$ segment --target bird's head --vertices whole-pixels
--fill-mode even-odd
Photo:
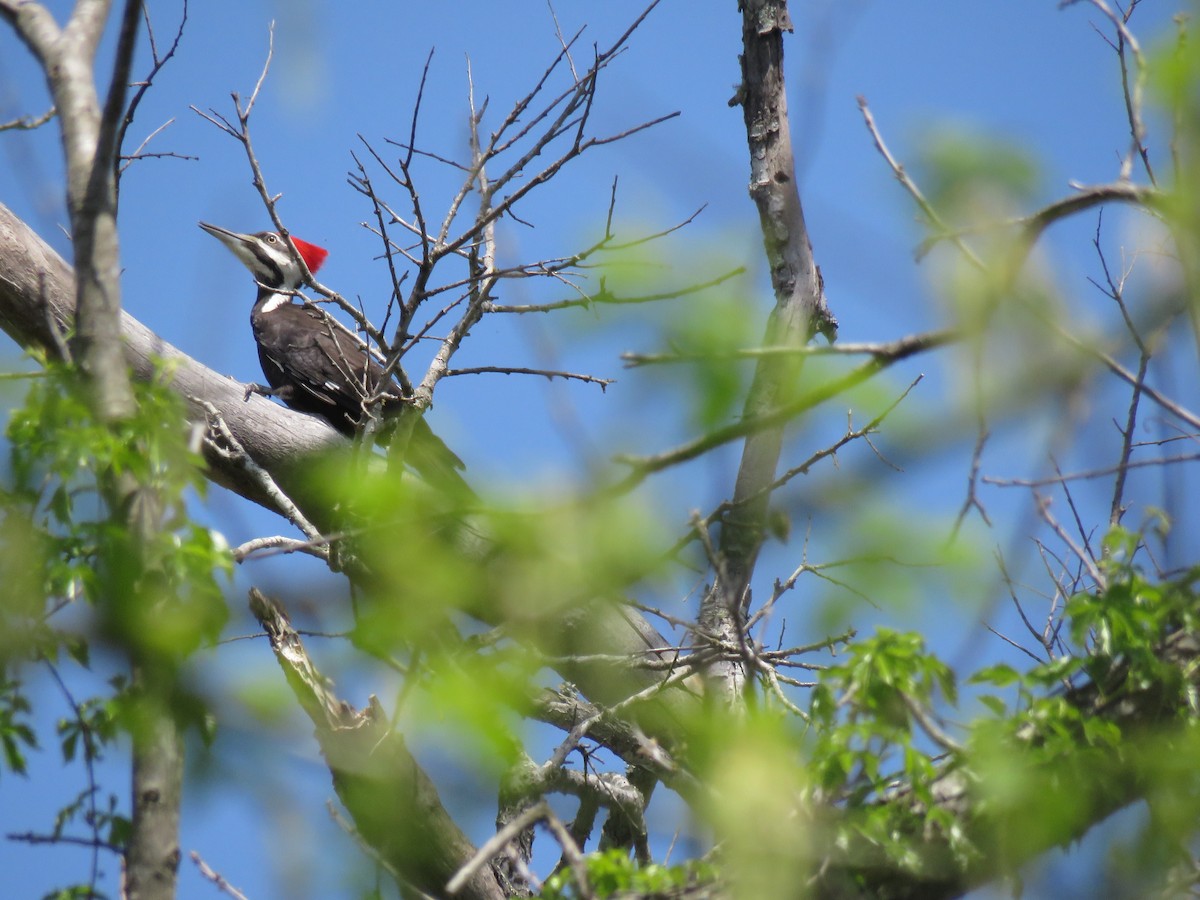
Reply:
[[[297,290],[304,279],[301,268],[292,256],[284,239],[275,232],[263,232],[251,234],[238,233],[201,221],[200,227],[219,240],[249,269],[256,281],[263,286],[277,290]],[[311,273],[315,273],[321,266],[328,255],[325,249],[292,236],[292,241]]]

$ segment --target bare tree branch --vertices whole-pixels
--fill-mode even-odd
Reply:
[[[899,355],[876,357],[796,398],[752,418],[748,417],[719,428],[670,450],[650,456],[618,456],[617,460],[631,466],[633,471],[610,489],[613,493],[631,490],[653,472],[694,459],[715,447],[764,430],[781,428],[799,415],[868,380],[888,366],[915,352],[920,345],[914,345],[913,349]],[[741,503],[739,494],[735,492],[734,503]],[[773,467],[766,483],[775,476]],[[747,491],[745,497],[760,490],[761,486],[753,492]]]
[[[838,325],[826,303],[821,275],[814,260],[797,185],[783,71],[783,34],[792,30],[785,0],[746,0],[742,4],[742,80],[734,101],[742,106],[750,159],[750,193],[757,207],[776,303],[768,322],[764,346],[797,346],[818,332],[833,340]],[[736,506],[724,523],[718,553],[723,570],[701,602],[699,622],[705,630],[743,644],[746,593],[764,535],[768,496],[761,489],[774,479],[787,419],[774,419],[775,413],[784,405],[798,374],[798,359],[760,359],[744,406],[743,421],[761,424],[743,432],[746,438],[733,497]],[[723,703],[734,703],[745,686],[746,672],[736,665],[721,662],[706,672],[713,689]],[[753,495],[760,499],[743,503],[742,499]]]
[[[49,122],[56,114],[56,108],[51,106],[46,112],[39,116],[24,116],[5,122],[0,123],[0,132],[11,130],[33,130]]]
[[[158,74],[174,56],[180,44],[188,19],[188,1],[183,0],[181,19],[172,43],[161,56],[159,52],[148,10],[143,8],[143,16],[152,55],[152,67],[143,80],[136,85],[136,89],[125,111],[116,139],[117,154],[121,154],[127,132],[135,117],[138,107]],[[118,162],[124,162],[118,167],[117,178],[134,160],[154,156],[161,156],[193,160],[199,158],[182,154],[169,153],[159,154],[146,154],[142,152],[150,141],[172,123],[175,119],[171,119],[151,132],[133,153],[128,155],[119,155]]]
[[[250,900],[246,896],[227,881],[221,874],[210,867],[196,851],[191,851],[189,856],[203,877],[212,882],[219,891],[228,895],[236,900]]]
[[[312,723],[339,797],[354,818],[358,831],[407,882],[430,894],[441,895],[450,879],[475,855],[475,849],[441,804],[436,788],[410,754],[401,735],[392,729],[378,702],[373,696],[368,707],[359,711],[338,697],[310,660],[300,638],[280,604],[253,588],[250,593],[250,609],[268,634],[277,659],[295,696]],[[506,896],[490,870],[480,869],[463,883],[460,896],[480,900],[501,900]]]

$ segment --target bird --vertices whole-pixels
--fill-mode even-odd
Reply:
[[[239,233],[202,221],[199,227],[223,243],[251,273],[258,288],[250,318],[260,363],[269,386],[249,385],[246,394],[257,393],[276,397],[293,410],[319,416],[346,437],[355,437],[365,419],[364,402],[380,394],[383,414],[396,413],[405,402],[398,383],[386,373],[361,339],[317,307],[294,302],[295,293],[307,277],[282,236],[275,232]],[[465,467],[461,459],[435,435],[424,418],[418,418],[408,446],[407,461],[427,481],[445,489],[470,492],[459,471]],[[328,250],[293,236],[291,240],[311,274],[316,272],[326,261]],[[385,440],[391,430],[383,427],[376,433]]]

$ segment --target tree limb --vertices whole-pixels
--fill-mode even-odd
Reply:
[[[783,71],[783,33],[792,31],[785,0],[745,0],[741,5],[743,20],[742,82],[737,97],[730,103],[742,106],[749,148],[751,174],[749,191],[757,207],[776,303],[767,324],[764,346],[796,346],[819,332],[832,340],[838,324],[826,305],[821,276],[814,259],[796,181]],[[743,625],[747,589],[764,536],[764,526],[770,493],[763,490],[774,478],[781,451],[785,422],[747,434],[734,491],[734,510],[724,523],[716,556],[718,570],[711,588],[702,601],[699,620],[703,628],[726,639],[746,643]],[[795,383],[800,365],[798,357],[759,358],[743,412],[743,420],[759,419],[781,406]],[[706,675],[725,700],[731,702],[744,686],[747,672],[734,662],[715,662]]]
[[[380,855],[409,884],[433,896],[443,896],[448,882],[475,856],[475,849],[442,806],[435,786],[408,751],[402,736],[394,730],[374,696],[366,709],[358,710],[336,696],[308,657],[302,642],[279,603],[255,589],[250,590],[250,610],[267,632],[278,661],[297,700],[314,725],[314,731],[333,778],[334,787],[361,834]],[[487,866],[475,869],[460,887],[459,897],[483,900],[503,900],[505,894]]]

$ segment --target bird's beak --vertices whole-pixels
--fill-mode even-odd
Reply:
[[[232,250],[236,252],[235,247],[240,246],[245,246],[253,241],[253,236],[249,234],[240,234],[218,226],[203,222],[198,223],[202,229],[219,240]]]
[[[252,271],[254,271],[255,256],[252,249],[257,239],[254,235],[238,233],[229,230],[209,223],[202,222],[198,223],[202,229],[219,240]]]

